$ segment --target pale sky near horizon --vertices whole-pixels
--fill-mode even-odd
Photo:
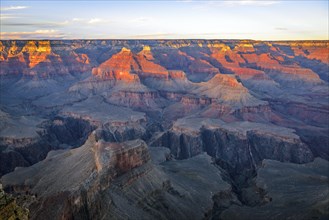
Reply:
[[[175,39],[179,38],[186,39],[243,39],[266,40],[329,40],[329,29],[328,0],[301,1],[273,0],[262,1],[258,0],[210,1],[181,0],[163,1],[105,1],[71,0],[67,1],[61,0],[46,1],[38,0],[19,1],[15,0],[1,0],[0,18],[1,40],[10,39]]]

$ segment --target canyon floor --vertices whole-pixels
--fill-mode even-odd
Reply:
[[[228,40],[93,40],[15,41],[0,41],[0,219],[211,219],[329,219],[329,41],[276,41]]]

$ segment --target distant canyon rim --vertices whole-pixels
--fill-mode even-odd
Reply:
[[[0,219],[233,219],[329,219],[329,41],[265,41],[243,40],[0,40],[0,161]]]

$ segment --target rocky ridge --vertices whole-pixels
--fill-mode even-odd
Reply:
[[[29,168],[23,169],[18,169],[14,172],[5,176],[1,179],[5,188],[13,193],[23,193],[36,196],[36,200],[30,205],[31,219],[54,218],[112,218],[142,217],[148,219],[159,217],[166,219],[179,216],[183,218],[190,217],[194,219],[202,218],[205,212],[212,207],[212,196],[218,192],[231,193],[230,185],[223,181],[219,170],[211,164],[210,156],[202,155],[185,161],[169,162],[159,166],[153,165],[145,142],[138,140],[120,143],[109,143],[97,138],[95,134],[91,134],[86,143],[78,149],[60,152],[50,152],[45,160]],[[211,181],[202,178],[197,180],[192,176],[202,175],[206,178],[210,174],[214,176]],[[191,193],[200,187],[205,189],[203,191]],[[187,214],[191,206],[195,207],[193,212]],[[188,175],[181,175],[177,172],[188,172]],[[37,209],[43,203],[44,209]],[[29,183],[25,182],[26,177],[29,177]],[[62,170],[63,163],[67,169]],[[163,212],[167,209],[173,212]],[[52,182],[50,189],[48,182]],[[197,202],[192,198],[198,198]],[[199,207],[200,202],[204,205]],[[67,182],[63,183],[64,178]]]

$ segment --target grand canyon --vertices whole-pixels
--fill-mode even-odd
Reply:
[[[329,41],[188,40],[0,40],[0,47],[0,208],[0,219],[181,219],[328,219],[329,213]]]

